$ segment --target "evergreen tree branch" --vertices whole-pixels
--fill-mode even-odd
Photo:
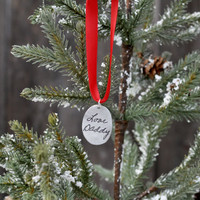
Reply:
[[[193,167],[193,163],[195,163],[199,161],[199,157],[198,156],[200,152],[200,131],[198,131],[198,132],[195,139],[194,144],[192,147],[190,147],[188,154],[179,166],[167,174],[166,175],[162,175],[161,177],[157,179],[155,183],[156,187],[163,188],[173,188],[173,186],[179,182],[179,179],[177,179],[177,176],[181,176],[182,172],[185,171],[191,167]],[[172,180],[175,181],[176,179],[176,181],[175,183],[174,181],[172,186]]]
[[[168,105],[163,104],[159,105],[151,105],[150,103],[146,103],[142,102],[140,105],[140,101],[138,104],[133,103],[126,113],[126,119],[129,120],[144,121],[148,118],[151,117],[149,118],[155,117],[161,114],[164,114],[171,117],[171,120],[180,120],[184,119],[189,120],[195,120],[199,118],[200,117],[200,113],[198,108],[199,104],[197,99],[199,95],[199,91],[198,86],[200,78],[199,76],[199,72],[197,71],[193,71],[192,73],[187,76],[184,80],[184,82],[180,85],[179,89],[173,92],[172,91],[172,96],[170,101]]]
[[[101,65],[101,72],[99,76],[98,86],[100,95],[102,99],[105,94],[107,86],[109,71],[109,56],[106,56],[104,59],[104,60]],[[119,76],[119,70],[116,68],[119,66],[115,65],[115,59],[113,56],[112,60],[112,64],[111,69],[112,67],[111,76],[112,77],[111,84],[110,93],[109,97],[112,98],[116,93],[119,89],[119,84],[120,80],[118,74]],[[109,102],[109,100],[108,99],[107,105],[109,105],[109,107],[112,107],[113,101]]]
[[[26,125],[24,128],[21,123],[19,121],[15,120],[13,121],[11,121],[9,122],[10,128],[20,140],[22,137],[24,141],[25,139],[27,142],[34,143],[34,140],[37,140],[37,136],[36,138],[33,132],[33,129],[29,130],[27,124]]]
[[[48,8],[44,8],[40,13],[41,21],[41,27],[46,36],[49,41],[49,42],[52,47],[54,54],[55,59],[56,57],[56,61],[55,63],[61,68],[67,68],[64,70],[68,70],[68,75],[72,76],[75,83],[75,81],[84,85],[83,86],[87,87],[88,85],[87,80],[87,76],[84,76],[84,74],[80,74],[79,71],[79,67],[80,67],[75,58],[74,54],[71,50],[71,49],[68,45],[67,41],[65,37],[64,31],[60,29],[57,23],[57,17],[58,17],[56,13],[51,14],[53,13]]]
[[[39,62],[39,67],[41,67],[43,66],[50,70],[55,70],[55,71],[60,69],[53,51],[51,49],[44,47],[40,47],[38,44],[37,46],[27,44],[29,45],[17,46],[19,45],[14,45],[11,52],[15,57],[20,58],[27,59],[27,62],[31,62],[34,64],[38,64]]]
[[[153,17],[153,10],[152,8],[155,2],[154,0],[139,0],[139,1],[134,3],[134,8],[132,14],[131,25],[131,29],[133,30],[141,25],[146,26],[144,27],[148,26],[148,24]]]
[[[175,1],[171,5],[164,13],[160,20],[155,24],[153,25],[149,25],[148,27],[141,31],[136,31],[132,37],[135,41],[140,40],[146,40],[150,41],[155,40],[160,43],[177,43],[194,40],[193,39],[200,33],[199,27],[198,29],[200,22],[200,14],[199,12],[195,12],[191,14],[186,14],[186,10],[187,6],[190,1],[186,0],[183,0],[179,1]]]
[[[155,188],[163,190],[159,196],[165,196],[169,199],[189,199],[192,197],[194,193],[198,191],[199,187],[200,184],[198,180],[199,176],[199,157],[198,157],[200,150],[200,134],[198,130],[198,133],[195,139],[194,144],[189,150],[188,154],[180,165],[176,168],[168,173],[169,174],[163,175],[157,179],[153,186],[150,188]],[[145,192],[140,195],[137,197],[141,196],[143,198],[142,194],[148,194]],[[153,199],[156,195],[152,197]]]
[[[73,108],[73,104],[77,105],[78,103],[87,101],[92,98],[90,98],[90,94],[85,92],[81,94],[79,90],[78,92],[73,91],[69,91],[67,87],[66,89],[55,87],[56,88],[52,87],[49,88],[45,86],[46,87],[44,87],[38,86],[40,87],[35,87],[35,89],[32,89],[26,88],[21,92],[21,96],[29,100],[36,102],[48,102],[52,104],[57,103],[58,103],[58,106],[62,106],[65,107],[72,106]]]
[[[200,58],[198,52],[194,52],[186,56],[184,60],[180,60],[178,63],[170,73],[162,75],[162,79],[154,84],[155,85],[148,88],[140,94],[138,98],[139,100],[134,103],[131,103],[131,106],[127,109],[126,114],[126,120],[140,120],[144,121],[149,118],[154,117],[154,118],[159,115],[164,114],[168,116],[174,120],[183,120],[181,119],[193,120],[199,118],[199,114],[198,109],[199,105],[198,101],[199,91],[199,87],[198,87],[200,79],[199,72],[199,66]],[[178,77],[181,76],[181,78]]]
[[[188,71],[184,69],[188,68],[187,69],[193,68],[200,63],[200,55],[198,51],[195,51],[191,53],[187,55],[186,55],[184,59],[180,59],[177,64],[173,66],[173,71],[172,69],[169,73],[165,74],[162,75],[162,79],[160,81],[156,82],[154,86],[151,86],[146,89],[146,91],[144,91],[143,96],[141,93],[141,99],[140,103],[147,103],[151,102],[151,104],[157,103],[161,103],[163,100],[163,93],[166,92],[166,87],[168,83],[168,82],[172,82],[175,77],[176,79],[179,75],[182,76],[188,76]],[[163,92],[161,92],[160,93],[161,89]]]
[[[144,104],[146,103],[141,104],[139,103],[135,104],[137,103],[132,103],[132,104],[126,112],[126,120],[134,120],[136,122],[143,121],[143,122],[149,117],[154,117],[158,116],[161,112],[158,105],[152,105],[148,103]]]
[[[135,170],[137,163],[138,158],[139,160],[139,151],[138,146],[134,143],[133,145],[133,142],[130,137],[126,133],[125,138],[124,145],[127,147],[123,149],[122,162],[121,180],[122,185],[128,187],[132,184],[135,174]],[[121,195],[124,196],[124,194]]]
[[[99,189],[96,185],[91,182],[92,174],[92,165],[88,159],[87,154],[84,152],[79,140],[75,137],[67,137],[65,140],[63,136],[64,133],[56,114],[51,114],[48,119],[49,123],[48,128],[44,131],[44,135],[37,139],[37,134],[29,130],[28,127],[24,127],[17,121],[10,122],[11,128],[20,139],[19,141],[10,135],[2,136],[0,139],[0,156],[1,164],[8,171],[0,177],[1,192],[8,192],[13,197],[17,199],[19,198],[25,200],[29,199],[34,200],[43,198],[52,200],[58,197],[64,199],[68,198],[71,199],[82,197],[104,199],[111,199],[108,193]],[[31,139],[36,137],[36,140]]]
[[[76,181],[77,182],[72,181],[71,185],[73,189],[73,193],[75,197],[79,197],[80,196],[88,198],[109,199],[111,199],[108,193],[104,191],[104,192],[100,189],[92,182],[93,172],[92,165],[88,158],[87,154],[84,151],[79,139],[76,137],[66,138],[64,141],[61,137],[62,134],[63,136],[62,129],[58,127],[60,127],[59,121],[57,121],[57,116],[55,115],[50,115],[49,117],[49,121],[50,125],[48,131],[47,129],[48,136],[47,141],[53,141],[50,143],[55,143],[53,137],[52,139],[53,134],[57,142],[54,147],[55,149],[55,156],[59,158],[61,162],[66,163],[66,168],[72,173],[70,173],[72,177],[71,178],[73,181],[73,176]]]
[[[85,21],[85,9],[79,3],[79,6],[76,2],[68,0],[56,0],[56,5],[62,10],[62,14],[64,18],[65,22],[64,24],[69,28],[75,29],[75,25],[79,20],[84,21]],[[110,14],[110,2],[99,1],[99,10],[98,8],[99,13],[99,25],[98,29],[99,33],[99,37],[102,38],[109,37],[110,33],[110,19],[109,19],[105,16]],[[116,32],[119,34],[124,27],[124,25],[126,20],[124,18],[124,14],[120,7],[119,6],[118,14],[118,18],[116,28]],[[109,11],[108,9],[109,7]]]
[[[178,174],[177,175],[175,171],[174,174],[176,174],[176,178],[175,180],[178,184],[172,188],[173,187],[170,187],[161,192],[160,193],[160,194],[154,196],[148,199],[152,199],[157,197],[155,196],[164,197],[170,200],[177,199],[177,200],[180,199],[186,200],[190,199],[192,200],[194,198],[194,194],[199,191],[200,184],[199,181],[199,161],[197,161],[194,165],[189,167],[190,168],[184,168],[186,169],[181,172],[183,173],[182,175]],[[164,189],[164,188],[165,187],[161,188]]]
[[[17,136],[15,137],[12,135],[8,134],[4,136],[1,136],[0,141],[2,145],[1,151],[1,166],[7,170],[7,173],[0,177],[1,187],[1,192],[6,192],[13,195],[11,196],[21,199],[23,196],[25,200],[26,199],[35,199],[36,194],[33,188],[33,184],[29,184],[30,179],[28,177],[28,173],[30,169],[35,165],[31,162],[33,159],[30,152],[32,147],[33,147],[33,143],[37,142],[37,134],[29,130],[27,126],[23,127],[18,121],[14,121],[10,123],[11,128]],[[25,148],[26,144],[29,148]],[[31,198],[25,198],[25,196],[29,197]],[[24,193],[27,195],[22,195]],[[3,161],[2,159],[3,155]]]
[[[38,44],[37,46],[33,45],[26,45],[20,46],[14,45],[11,53],[16,57],[20,57],[24,59],[27,59],[27,62],[31,62],[34,64],[39,64],[38,67],[44,67],[49,70],[58,71],[58,70],[63,73],[65,74],[63,75],[69,74],[69,71],[73,73],[73,74],[77,74],[76,70],[74,70],[75,66],[75,64],[71,59],[71,52],[70,48],[67,57],[66,55],[64,60],[59,59],[56,55],[54,51],[46,47],[40,47]]]
[[[50,145],[48,145],[42,142],[43,143],[36,144],[33,150],[33,153],[35,160],[36,165],[38,169],[38,173],[40,185],[40,191],[41,189],[43,199],[46,199],[51,200],[56,199],[56,195],[55,194],[53,184],[54,186],[53,180],[54,178],[53,171],[50,160],[51,152],[51,150]]]
[[[62,9],[62,13],[65,18],[67,27],[69,27],[71,23],[71,27],[74,27],[74,25],[77,21],[82,20],[80,21],[85,21],[85,9],[80,5],[76,5],[78,4],[74,1],[66,0],[56,0],[56,4]],[[102,37],[108,37],[110,32],[110,24],[109,20],[103,20],[99,19],[99,36]],[[99,15],[101,15],[101,6],[99,6]],[[104,4],[106,3],[104,2],[103,2]]]
[[[85,11],[83,7],[79,4],[79,5],[75,2],[77,1],[65,0],[56,0],[56,3],[57,5],[62,7],[63,14],[64,13],[66,13],[68,17],[69,16],[74,19],[75,18],[77,20],[81,20],[85,19]]]
[[[150,169],[153,165],[154,161],[155,161],[158,154],[158,150],[160,145],[161,139],[166,133],[170,124],[169,119],[165,118],[164,116],[162,120],[161,117],[158,124],[157,122],[157,126],[152,125],[154,122],[152,121],[143,125],[138,124],[135,133],[134,131],[135,139],[138,141],[139,145],[139,149],[141,153],[141,155],[134,169],[133,175],[131,179],[132,179],[132,183],[128,186],[124,187],[123,195],[123,199],[133,199],[137,194],[142,192],[144,188],[143,182],[146,178],[146,174]]]

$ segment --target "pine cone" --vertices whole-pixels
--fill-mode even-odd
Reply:
[[[138,57],[142,59],[142,62],[141,66],[143,71],[143,74],[147,76],[153,80],[156,74],[160,75],[161,72],[164,71],[164,63],[167,61],[162,57],[161,56],[152,58],[151,55],[148,59],[144,59],[143,55],[141,54],[143,53],[138,53]]]

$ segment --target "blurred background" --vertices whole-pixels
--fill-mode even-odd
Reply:
[[[67,135],[76,135],[82,139],[81,123],[84,112],[80,112],[75,109],[67,109],[59,108],[55,105],[51,107],[47,104],[30,102],[20,97],[20,92],[27,87],[34,87],[35,85],[50,86],[66,85],[66,80],[58,73],[52,72],[25,62],[24,60],[13,57],[10,53],[13,44],[21,45],[29,43],[30,44],[48,45],[46,40],[38,25],[30,25],[28,18],[38,6],[42,4],[42,0],[0,0],[0,133],[10,132],[8,125],[9,120],[17,119],[24,124],[26,123],[40,134],[44,130],[47,123],[47,117],[50,112],[58,112],[61,119]],[[175,122],[169,131],[169,133],[162,142],[157,163],[151,173],[152,179],[154,179],[162,173],[167,172],[179,164],[187,152],[189,147],[193,140],[196,131],[200,123],[198,122],[184,122]],[[113,143],[111,140],[103,146],[92,146],[83,139],[81,140],[89,156],[93,163],[100,164],[107,168],[112,168],[113,162]],[[155,46],[154,50],[155,55],[159,55],[166,50],[172,52],[172,59],[175,63],[179,58],[184,57],[187,53],[200,48],[200,38],[190,43],[182,45],[178,47],[163,47]],[[157,0],[157,10],[154,17],[159,18],[159,14],[163,12],[163,10],[170,2],[170,0]],[[200,11],[200,0],[192,0],[189,8],[189,12]],[[103,52],[106,47],[108,53],[110,48],[100,43],[100,48],[99,57],[104,58]],[[73,46],[74,42],[73,36],[68,36],[69,44]],[[115,48],[115,56],[120,55],[120,49]],[[76,2],[84,3],[84,0],[80,0]],[[104,184],[104,187],[112,187]],[[102,182],[100,179],[96,182]]]

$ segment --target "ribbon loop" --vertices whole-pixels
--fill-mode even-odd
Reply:
[[[110,44],[110,62],[108,79],[106,92],[103,98],[104,99],[100,99],[100,96],[97,83],[97,60],[98,38],[98,0],[87,0],[86,3],[86,44],[87,58],[87,62],[88,74],[90,91],[93,98],[96,102],[104,103],[108,98],[110,93],[111,83],[111,72],[112,58],[113,48],[114,36],[117,18],[118,8],[118,0],[112,0],[111,5],[111,13]]]

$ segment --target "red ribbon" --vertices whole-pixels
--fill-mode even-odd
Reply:
[[[110,62],[109,73],[106,92],[103,98],[104,99],[100,99],[100,95],[98,90],[97,79],[97,60],[98,38],[98,0],[87,0],[86,5],[86,44],[87,58],[87,62],[88,74],[90,91],[93,98],[96,102],[104,103],[108,98],[110,93],[111,81],[111,70],[112,60],[113,46],[114,36],[117,18],[118,8],[118,0],[112,0],[111,11],[111,19],[110,40]]]

